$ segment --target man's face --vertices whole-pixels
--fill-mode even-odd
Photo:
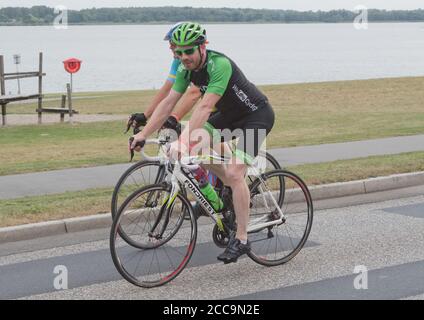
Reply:
[[[173,54],[174,58],[178,58],[175,53],[176,45],[174,44],[170,41],[169,42],[169,47]]]
[[[184,66],[187,70],[194,70],[200,65],[201,61],[201,56],[199,51],[199,47],[202,51],[203,50],[203,46],[186,46],[182,47],[176,47],[175,52],[176,56],[180,59]]]

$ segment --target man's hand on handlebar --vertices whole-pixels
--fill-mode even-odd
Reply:
[[[144,146],[146,142],[146,140],[140,133],[137,134],[129,138],[129,151],[131,155],[130,162],[131,162],[134,156],[134,151],[135,151],[139,152]]]

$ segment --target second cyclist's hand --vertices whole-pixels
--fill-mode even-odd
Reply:
[[[130,116],[129,121],[132,121],[131,126],[132,124],[132,127],[136,128],[141,126],[145,126],[147,123],[147,118],[144,113],[135,113]]]
[[[167,128],[175,130],[179,124],[177,119],[173,116],[172,115],[168,117],[168,118],[163,125],[164,128]]]
[[[181,124],[180,124],[175,116],[172,115],[168,117],[168,118],[163,125],[163,128],[174,130],[176,132],[177,136],[180,136],[181,132]]]

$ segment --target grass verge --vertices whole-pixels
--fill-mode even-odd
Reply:
[[[55,195],[29,197],[12,200],[0,200],[0,227],[9,226],[75,217],[110,212],[110,201],[113,188],[106,188],[102,189],[93,189],[77,192],[71,192]],[[424,171],[424,152],[414,152],[388,156],[380,156],[315,164],[301,165],[287,168],[300,175],[309,186],[339,182],[364,179],[372,177],[419,171]]]
[[[268,148],[283,147],[352,141],[395,136],[424,134],[424,77],[386,79],[262,86],[261,88],[270,99],[276,114],[276,122],[268,140]],[[0,175],[12,174],[77,167],[84,167],[126,162],[128,158],[127,151],[127,136],[122,135],[126,121],[111,121],[111,122],[41,125],[34,125],[0,128]],[[126,92],[108,92],[82,93],[77,95],[76,108],[83,114],[118,113],[128,114],[144,110],[156,91],[128,91]],[[18,105],[7,109],[12,112],[34,112],[35,105]]]

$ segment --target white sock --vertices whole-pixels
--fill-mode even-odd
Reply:
[[[247,244],[247,240],[240,240],[241,244],[246,245]]]

